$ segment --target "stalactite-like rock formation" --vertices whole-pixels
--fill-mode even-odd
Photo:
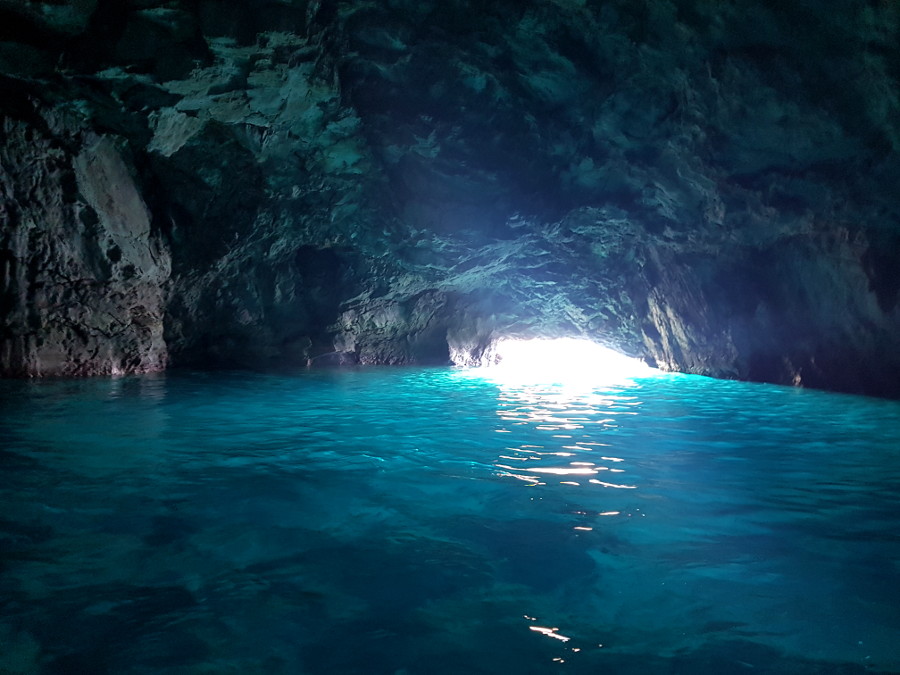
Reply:
[[[707,3],[696,0],[621,1],[524,0],[362,3],[354,0],[17,2],[0,0],[0,372],[10,376],[154,371],[167,365],[274,367],[312,363],[477,363],[492,340],[504,336],[587,336],[670,369],[900,397],[900,154],[900,8],[880,2]]]

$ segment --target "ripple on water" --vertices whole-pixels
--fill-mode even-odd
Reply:
[[[195,374],[41,383],[0,382],[0,599],[0,672],[127,672],[542,673],[563,665],[571,672],[900,672],[900,523],[900,406],[896,402],[683,376],[623,381],[593,387],[501,382],[455,369],[373,369],[277,375]]]

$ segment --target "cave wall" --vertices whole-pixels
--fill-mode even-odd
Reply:
[[[169,365],[279,367],[315,363],[479,363],[498,336],[584,335],[674,370],[900,397],[900,156],[900,8],[884,2],[713,3],[702,0],[517,0],[365,3],[354,0],[0,2],[0,299],[0,372],[10,376],[152,371]]]
[[[163,339],[164,285],[171,271],[167,244],[152,230],[149,213],[134,180],[134,171],[128,160],[127,143],[109,136],[100,136],[63,111],[38,108],[27,119],[4,118],[0,131],[0,216],[4,225],[0,238],[0,375],[22,376],[116,374],[159,370],[167,364],[167,350]]]

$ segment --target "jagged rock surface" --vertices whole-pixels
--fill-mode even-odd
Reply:
[[[0,301],[4,310],[0,327],[0,374],[24,376],[113,374],[159,370],[166,366],[167,354],[162,332],[163,285],[169,274],[169,255],[165,244],[151,231],[149,214],[121,150],[109,137],[99,136],[55,110],[42,115],[38,109],[29,121],[4,119],[0,131],[0,217],[5,225],[0,239]]]
[[[67,3],[0,1],[0,112],[4,116],[0,171],[3,282],[0,366],[5,374],[54,374],[140,371],[171,364],[267,367],[311,363],[480,362],[497,337],[582,335],[674,370],[900,396],[900,155],[900,9],[888,2],[707,3],[694,0],[595,2],[591,0],[519,0],[368,3],[350,0],[242,2],[132,0]]]

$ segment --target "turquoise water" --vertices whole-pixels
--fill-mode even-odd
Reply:
[[[290,375],[182,374],[101,380],[0,384],[0,673],[271,673],[428,675],[456,673],[851,673],[900,671],[900,402],[674,375],[589,388],[497,382],[476,370],[375,368]]]

